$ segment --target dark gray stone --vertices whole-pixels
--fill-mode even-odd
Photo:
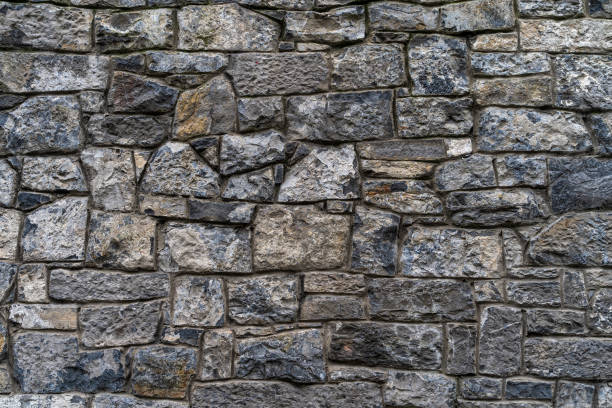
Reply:
[[[587,306],[587,296],[584,277],[582,271],[578,270],[566,270],[563,274],[563,278],[562,282],[563,286],[563,304],[568,307],[583,308]]]
[[[174,39],[173,28],[173,18],[171,9],[152,9],[126,12],[116,12],[100,11],[96,13],[95,22],[95,42],[102,52],[117,51],[131,51],[152,48],[172,48]]]
[[[461,389],[460,394],[462,398],[473,400],[501,399],[502,393],[502,379],[486,377],[468,377],[460,379]]]
[[[474,0],[466,2],[447,5],[442,6],[440,10],[440,25],[443,30],[455,33],[480,31],[487,30],[500,30],[513,28],[515,24],[515,18],[512,0]]]
[[[261,97],[257,98],[242,98],[238,100],[237,109],[238,113],[239,129],[241,132],[267,129],[271,128],[282,129],[284,124],[284,111],[283,102],[281,97]]]
[[[446,372],[453,375],[464,375],[475,374],[477,330],[475,325],[457,324],[449,324],[447,327],[447,350]]]
[[[398,136],[407,138],[437,136],[455,136],[466,135],[470,133],[473,125],[472,112],[472,100],[468,98],[453,99],[438,97],[413,97],[409,98],[398,98],[396,102],[398,121]]]
[[[256,205],[247,203],[215,202],[194,199],[190,199],[187,204],[188,208],[189,218],[209,222],[223,222],[239,224],[246,224],[250,223],[253,217]]]
[[[388,31],[425,31],[434,30],[438,27],[439,10],[436,8],[425,7],[420,5],[384,1],[368,4],[369,27],[371,30]],[[408,42],[407,38],[406,41],[396,41],[399,42]],[[422,2],[427,4],[427,1]]]
[[[495,164],[499,186],[505,187],[518,186],[523,186],[542,187],[547,185],[547,166],[545,157],[534,157],[519,155],[507,155],[495,158]]]
[[[297,41],[308,41],[328,43],[339,43],[364,39],[366,30],[365,21],[365,6],[351,6],[333,9],[327,12],[295,11],[290,11],[285,14],[285,39]]]
[[[254,202],[269,202],[273,201],[274,195],[274,188],[275,184],[273,170],[272,168],[268,168],[231,176],[228,180],[222,195],[223,199],[246,200]]]
[[[393,371],[390,375],[384,389],[384,398],[385,404],[394,407],[402,407],[407,406],[419,408],[451,408],[455,406],[456,390],[456,381],[452,378],[436,373],[409,373]]]
[[[332,88],[340,90],[394,87],[403,84],[406,76],[404,65],[403,48],[397,44],[364,44],[344,48],[334,53],[332,57],[333,72],[332,77]]]
[[[584,312],[571,310],[557,310],[535,309],[527,310],[527,333],[537,335],[560,335],[583,334],[586,332],[584,321],[585,321]]]
[[[396,270],[397,242],[400,217],[392,213],[369,209],[365,207],[358,206],[354,217],[352,245],[351,266],[352,270],[366,273],[380,275],[394,275]]]
[[[225,297],[223,291],[223,283],[221,279],[190,276],[182,276],[174,280],[174,294],[172,319],[172,323],[177,326],[217,327],[223,325],[225,321]]]
[[[507,281],[506,288],[507,296],[509,302],[524,306],[550,306],[552,307],[561,305],[561,288],[558,281]]]
[[[584,110],[595,109],[612,109],[612,55],[573,55],[569,54],[556,56],[553,60],[555,65],[556,83],[556,106],[564,108],[571,108]]]
[[[5,262],[0,261],[0,302],[3,302],[7,297],[11,295],[11,291],[14,285],[15,280],[17,276],[18,268],[19,266],[16,264]],[[6,345],[6,338],[4,342]]]
[[[167,116],[123,115],[95,114],[89,120],[87,126],[87,131],[93,143],[97,145],[113,145],[147,147],[153,147],[158,145],[170,135],[171,125],[172,119]]]
[[[612,113],[608,112],[609,113],[593,114],[588,117],[587,123],[595,137],[596,142],[595,151],[597,154],[608,155],[612,154]]]
[[[508,399],[529,399],[552,400],[553,396],[554,383],[550,382],[526,378],[514,378],[506,380],[506,386],[505,397]]]
[[[357,296],[341,296],[320,294],[322,295],[307,295],[303,298],[300,310],[300,320],[353,320],[366,318],[366,313],[364,303],[362,298]]]
[[[233,174],[247,170],[253,170],[285,159],[285,143],[284,136],[277,131],[271,130],[262,132],[246,135],[223,135],[221,139],[220,158],[220,165],[221,173],[225,175]]]
[[[492,157],[475,154],[468,157],[452,161],[448,161],[443,163],[436,168],[435,175],[435,180],[437,188],[441,191],[445,191],[465,189],[475,189],[496,186],[495,172],[493,168],[493,161]]]
[[[416,180],[388,180],[374,179],[364,181],[362,186],[365,202],[381,208],[389,209],[400,213],[409,214],[442,214],[443,210],[442,202],[434,190],[429,187],[427,182]]]
[[[112,84],[108,96],[108,104],[111,112],[159,113],[163,113],[171,111],[174,107],[178,96],[178,90],[167,86],[160,81],[124,72],[115,72],[113,75]]]
[[[610,18],[612,17],[612,4],[607,0],[589,0],[588,5],[589,14],[591,17]]]
[[[480,320],[479,349],[479,372],[483,374],[489,374],[503,376],[518,374],[521,366],[521,346],[523,326],[521,310],[504,306],[488,306],[483,309]]]
[[[587,384],[565,381],[559,381],[557,388],[557,394],[556,403],[558,408],[591,408],[593,405],[593,400],[595,393],[595,387],[591,384]]]

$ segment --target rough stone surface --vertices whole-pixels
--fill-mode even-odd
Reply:
[[[440,8],[440,25],[443,30],[455,33],[480,31],[485,30],[502,30],[514,27],[515,21],[512,1],[504,0],[472,0],[464,3],[445,5]]]
[[[612,26],[612,22],[608,20],[584,19],[563,20],[559,21],[550,19],[536,19],[532,20],[521,20],[519,34],[521,38],[521,44],[524,50],[533,51],[568,52],[597,51],[609,51],[612,47],[612,41],[606,37],[606,32],[609,32]]]
[[[437,22],[439,14],[438,9],[426,7],[420,5],[408,4],[396,2],[378,2],[370,4],[368,8],[369,16],[369,24],[371,29],[383,31],[419,31],[432,30],[437,28]]]
[[[503,306],[489,306],[484,309],[480,320],[479,351],[479,372],[485,374],[499,375],[504,376],[518,374],[521,364],[521,339],[523,326],[521,310]]]
[[[409,138],[418,137],[441,136],[458,136],[468,134],[471,130],[473,125],[471,111],[472,103],[471,99],[465,98],[454,99],[433,97],[433,98],[414,97],[397,99],[398,130],[399,136]]]
[[[430,188],[426,182],[414,180],[365,180],[362,186],[365,202],[381,208],[388,209],[401,213],[410,214],[441,214],[443,210],[442,203],[434,191]]]
[[[350,6],[331,10],[327,12],[287,12],[285,15],[285,38],[290,40],[335,43],[359,40],[365,38],[365,7],[361,6]]]
[[[358,207],[354,219],[352,248],[351,269],[357,271],[380,275],[394,275],[396,270],[396,259],[397,251],[396,247],[400,218],[391,213],[375,210],[371,210],[364,207]]]
[[[588,109],[612,109],[612,73],[612,56],[607,55],[586,57],[578,55],[560,55],[553,60],[558,79],[556,87],[556,105],[563,108]]]
[[[266,165],[284,160],[285,156],[285,143],[283,135],[277,131],[273,130],[247,135],[224,135],[221,140],[220,157],[220,169],[222,174],[227,175],[249,170],[257,169]]]
[[[560,381],[558,387],[556,403],[559,408],[591,408],[595,391],[593,385],[580,383],[564,381]]]
[[[552,1],[519,0],[518,5],[518,10],[521,17],[575,17],[584,15],[582,4],[579,2],[574,0]]]
[[[424,408],[430,407],[435,408],[445,408],[453,406],[456,392],[456,384],[451,378],[440,374],[430,373],[414,373],[392,372],[384,390],[384,397],[385,403],[393,407],[410,406]]]
[[[395,44],[361,45],[345,48],[333,55],[333,61],[332,88],[342,90],[390,87],[400,85],[405,82],[405,70],[401,47]]]
[[[116,72],[113,76],[111,86],[108,97],[108,104],[112,112],[137,112],[162,113],[170,111],[174,106],[176,102],[178,94],[177,90],[164,84],[160,81],[141,76],[123,72]]]
[[[447,342],[448,346],[447,362],[447,367],[446,371],[450,374],[460,375],[471,374],[475,373],[476,350],[477,334],[475,325],[455,324],[451,324],[447,326],[448,334]]]
[[[473,91],[477,103],[483,105],[489,105],[532,106],[537,107],[551,105],[551,99],[552,83],[549,77],[545,77],[533,76],[535,77],[492,79],[483,79],[475,80],[473,84]]]
[[[10,310],[9,319],[14,323],[24,329],[45,329],[68,330],[77,330],[77,308],[73,305],[40,305],[12,304]]]
[[[96,13],[95,24],[95,42],[103,52],[116,51],[131,51],[152,48],[168,48],[172,46],[173,38],[173,23],[172,10],[168,9],[147,10],[115,13],[109,12]]]
[[[508,76],[534,74],[550,72],[551,64],[547,55],[543,53],[486,53],[478,52],[471,55],[471,65],[475,74],[486,76]]]
[[[228,282],[228,296],[229,318],[240,324],[266,324],[290,322],[296,320],[298,309],[298,279],[287,277],[266,276],[258,278],[249,278]]]
[[[491,157],[479,155],[472,155],[466,158],[453,161],[448,161],[437,167],[435,174],[436,187],[441,191],[446,191],[466,189],[476,189],[496,186],[495,173],[493,166],[493,161]]]

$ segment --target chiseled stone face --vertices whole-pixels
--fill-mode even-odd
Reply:
[[[437,408],[449,408],[453,406],[456,392],[456,384],[454,380],[441,374],[429,373],[406,373],[394,371],[391,374],[384,391],[384,397],[385,403],[391,406],[410,406],[426,408],[428,407]]]
[[[365,8],[362,6],[352,6],[333,9],[327,12],[303,12],[299,11],[286,13],[284,22],[285,24],[285,38],[289,40],[321,42],[328,43],[338,43],[363,39],[365,36]]]
[[[172,322],[176,325],[208,327],[222,326],[225,318],[225,303],[223,291],[223,284],[220,279],[191,276],[183,276],[176,279],[174,284],[175,288],[173,308]]]
[[[172,10],[168,9],[156,9],[139,11],[112,13],[108,12],[100,12],[96,14],[95,23],[95,35],[96,43],[104,52],[115,51],[130,51],[151,48],[168,48],[172,46],[173,38],[173,25]]]

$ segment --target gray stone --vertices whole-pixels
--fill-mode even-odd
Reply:
[[[587,123],[595,137],[596,142],[595,151],[596,153],[604,155],[612,155],[612,112],[589,115]]]
[[[588,325],[597,333],[608,335],[612,333],[612,288],[602,288],[595,293],[591,301],[587,317],[588,317]]]
[[[475,0],[466,2],[441,6],[440,12],[440,26],[443,30],[455,33],[480,31],[489,30],[501,30],[514,28],[515,23],[515,17],[512,1],[506,0]]]
[[[481,79],[473,81],[473,92],[477,103],[481,105],[497,105],[528,106],[546,106],[552,104],[552,80],[548,77],[536,77],[525,77],[494,79]]]
[[[479,349],[479,372],[483,374],[489,374],[503,376],[518,374],[521,364],[521,346],[523,326],[522,319],[522,313],[519,309],[503,306],[488,306],[483,309],[480,320]],[[524,361],[528,361],[526,356]]]
[[[232,78],[234,85],[239,95],[261,95],[307,93],[324,91],[330,89],[328,84],[330,72],[327,61],[326,54],[318,52],[305,53],[257,54],[259,53],[239,54],[232,55],[229,73]]]
[[[156,223],[153,218],[134,214],[108,213],[97,211],[92,211],[90,223],[87,251],[87,261],[93,263],[99,267],[118,267],[130,269],[154,269],[155,232]]]
[[[178,49],[193,50],[254,51],[276,51],[281,30],[279,24],[257,13],[234,4],[218,4],[220,5],[196,6],[189,6],[181,8],[177,14],[180,30],[178,42]]]
[[[554,383],[548,381],[544,381],[527,378],[513,378],[506,381],[506,386],[505,397],[508,399],[531,399],[552,400],[553,396]]]
[[[498,303],[503,302],[504,297],[503,294],[503,282],[490,280],[484,281],[474,281],[474,298],[477,303],[484,303],[493,302]]]
[[[284,111],[283,102],[281,97],[260,97],[258,98],[242,98],[238,100],[237,109],[238,113],[239,129],[241,132],[248,131],[262,130],[271,128],[282,129],[284,124]]]
[[[570,307],[583,308],[587,306],[587,298],[584,277],[581,271],[577,270],[574,271],[568,270],[563,273],[563,305]]]
[[[564,108],[572,108],[584,110],[593,109],[612,109],[612,56],[608,55],[588,55],[573,55],[559,55],[554,58],[555,71],[557,79],[556,84],[556,106]],[[612,24],[608,27],[612,30]]]
[[[437,136],[455,136],[466,135],[470,133],[473,125],[472,114],[472,100],[468,98],[452,99],[437,97],[415,97],[411,98],[398,98],[396,102],[398,121],[398,136],[407,138]]]
[[[524,306],[561,306],[561,289],[558,281],[508,281],[506,285],[506,290],[509,302]]]
[[[303,289],[305,292],[349,294],[363,293],[366,286],[364,276],[361,274],[353,274],[338,272],[309,272],[303,276]]]
[[[109,271],[53,269],[49,275],[49,295],[53,299],[76,302],[105,301],[109,302],[122,301],[133,301],[159,298],[168,296],[170,285],[168,276],[164,273],[158,272],[136,273],[126,273]]]
[[[495,33],[481,34],[474,37],[471,42],[472,49],[475,51],[516,51],[518,47],[518,37],[516,32],[509,32],[507,33]]]
[[[587,269],[583,271],[589,286],[601,286],[612,287],[612,275],[605,269],[590,268],[592,269]]]
[[[384,400],[386,405],[393,407],[401,407],[408,406],[420,408],[452,408],[455,404],[456,383],[454,379],[437,373],[411,373],[392,371],[386,384],[384,391]]]
[[[14,107],[18,105],[23,102],[26,98],[25,96],[10,94],[6,94],[0,93],[0,109],[9,109]]]
[[[247,229],[236,227],[214,226],[194,224],[168,223],[163,228],[164,244],[160,248],[158,261],[161,270],[169,272],[189,271],[196,272],[226,272],[245,273],[252,272],[251,264],[250,233]]]
[[[23,329],[45,329],[68,330],[77,330],[77,306],[65,304],[59,305],[29,304],[11,304],[9,317],[10,321],[18,325]]]
[[[518,9],[520,17],[578,17],[584,15],[582,2],[575,0],[520,0],[518,3]]]
[[[418,5],[395,2],[370,3],[368,7],[369,19],[369,26],[371,30],[390,31],[416,31],[435,30],[438,25],[439,12],[437,8],[431,8]],[[421,3],[428,3],[426,1]]]
[[[557,310],[535,309],[527,310],[527,333],[537,335],[560,335],[583,334],[586,332],[584,322],[585,318],[583,312],[571,310]]]
[[[127,55],[116,55],[111,57],[111,64],[114,71],[125,71],[139,73],[143,73],[145,69],[145,56],[141,54],[129,54]]]
[[[19,211],[0,208],[0,259],[16,260],[17,256],[19,233],[20,226],[22,219],[22,215]],[[29,243],[24,240],[22,245],[26,245]]]
[[[274,190],[275,182],[272,168],[266,168],[268,169],[258,170],[247,173],[235,175],[229,178],[226,186],[222,195],[223,199],[248,200],[258,202],[272,202],[274,195]]]
[[[183,74],[188,73],[214,73],[226,67],[228,63],[228,57],[220,53],[208,53],[204,52],[200,53],[169,52],[161,51],[151,51],[146,53],[147,61],[147,68],[150,72],[161,73]]]
[[[494,278],[501,277],[502,247],[499,233],[495,231],[477,231],[448,228],[442,229],[432,229],[421,227],[409,228],[401,248],[402,254],[400,260],[403,275],[414,277],[453,277]]]
[[[374,179],[364,181],[362,186],[365,202],[379,207],[406,214],[442,214],[443,210],[442,202],[435,192],[429,187],[427,182],[415,180],[388,180]]]
[[[332,54],[332,64],[333,68],[332,79],[332,88],[340,90],[344,90],[389,87],[399,86],[404,83],[406,78],[402,46],[395,44],[363,44],[344,48]]]
[[[138,202],[139,210],[141,213],[153,216],[160,217],[188,218],[187,213],[187,199],[183,197],[177,197],[140,194],[138,197]]]
[[[209,202],[201,200],[191,199],[188,202],[189,218],[209,222],[219,222],[241,224],[246,224],[250,223],[253,217],[256,205],[248,203],[214,202]]]
[[[595,387],[590,384],[584,384],[566,381],[559,381],[557,388],[557,394],[556,403],[558,408],[592,408],[593,400],[595,393]]]
[[[593,17],[608,18],[612,18],[612,10],[611,3],[607,0],[589,0],[588,5],[589,15]]]
[[[105,105],[105,94],[101,91],[84,91],[79,94],[79,101],[83,112],[92,113],[100,112],[104,109]]]
[[[32,192],[28,192],[20,191],[17,195],[16,208],[20,209],[25,211],[34,209],[42,205],[50,202],[56,198],[51,194]]]
[[[285,157],[285,144],[283,135],[274,130],[271,130],[248,135],[225,135],[221,138],[220,159],[220,169],[222,174],[227,175],[249,170],[256,169],[276,162],[283,161]]]
[[[110,61],[107,57],[92,55],[50,54],[44,53],[13,53],[3,52],[0,57],[0,89],[10,92],[38,92],[75,91],[87,89],[105,89],[108,79],[108,70]]]
[[[345,320],[366,319],[366,314],[363,301],[361,297],[352,296],[322,295],[306,295],[303,299],[300,311],[300,320]]]
[[[173,18],[171,9],[152,9],[126,12],[116,12],[100,11],[96,13],[95,22],[95,36],[96,44],[102,52],[115,51],[132,51],[150,48],[172,48],[174,39],[173,28]]]
[[[608,384],[601,384],[598,391],[598,396],[597,398],[599,406],[607,406],[611,404],[612,404],[612,384],[611,386],[609,382]]]
[[[97,394],[94,398],[92,408],[106,408],[110,407],[117,408],[188,408],[188,403],[184,402],[164,400],[156,400],[142,399],[131,396],[124,395],[104,394]]]
[[[263,276],[229,281],[227,285],[229,316],[233,321],[239,324],[249,324],[258,325],[291,322],[296,320],[298,312],[298,279],[287,276]]]
[[[85,347],[100,347],[125,346],[150,343],[156,340],[158,323],[160,318],[160,301],[150,303],[137,303],[115,306],[89,306],[81,307],[79,314],[79,326],[81,330],[81,342]]]
[[[365,159],[361,161],[361,170],[364,175],[370,177],[393,178],[424,178],[432,175],[435,165],[432,163],[413,161],[397,161],[369,160]]]
[[[505,187],[520,186],[542,187],[547,185],[547,166],[545,157],[533,157],[521,155],[507,155],[500,157],[496,157],[495,164],[499,186]]]
[[[1,404],[7,407],[26,407],[49,408],[87,408],[87,399],[80,395],[73,394],[51,395],[46,395],[28,394],[26,395],[0,396],[0,404]]]
[[[290,11],[285,14],[285,38],[289,40],[302,41],[308,41],[330,43],[337,43],[360,40],[364,38],[366,29],[365,22],[365,6],[352,6],[333,9],[327,12],[295,11]]]
[[[493,161],[491,157],[476,154],[468,157],[452,161],[444,162],[436,168],[435,175],[435,183],[439,191],[447,191],[465,189],[475,189],[496,186],[495,172],[493,168]]]
[[[551,408],[552,406],[550,402],[512,401],[499,401],[501,402],[493,401],[459,401],[459,408]]]
[[[214,380],[230,378],[232,373],[232,359],[233,353],[234,335],[232,331],[227,329],[222,329],[218,330],[213,330],[205,332],[202,342],[201,367],[197,378],[204,380]]]
[[[446,145],[443,140],[436,139],[434,140],[413,140],[370,142],[359,143],[357,147],[360,157],[368,159],[389,160],[438,160],[447,158],[447,150]]]
[[[80,116],[79,106],[77,98],[73,96],[52,96],[35,96],[28,99],[12,111],[0,113],[0,154],[17,153],[25,154],[29,153],[70,152],[77,150],[82,143],[83,135],[79,124]]]
[[[173,109],[177,100],[178,92],[175,88],[169,87],[164,84],[160,81],[125,72],[115,72],[113,75],[112,84],[108,94],[108,104],[111,112],[159,113],[163,113],[168,112]]]
[[[197,356],[196,350],[184,347],[172,347],[156,345],[138,349],[133,355],[132,392],[137,395],[149,397],[174,398],[180,399],[185,397],[191,377],[196,374]]]
[[[532,74],[545,73],[551,70],[550,58],[544,53],[488,53],[476,52],[471,54],[471,66],[474,74],[486,76],[508,76]]]
[[[388,370],[364,367],[339,366],[331,365],[328,368],[328,376],[329,380],[334,382],[339,381],[361,381],[384,382],[388,379]]]
[[[8,363],[0,364],[0,393],[5,394],[10,394],[12,390],[12,384],[11,375],[9,371],[9,367]],[[2,398],[11,398],[9,397],[5,397],[1,396],[0,399],[0,403],[10,404],[7,400],[2,401]],[[85,408],[84,404],[82,408]],[[83,403],[85,402],[83,399]]]
[[[536,19],[530,20],[520,20],[519,33],[523,50],[530,51],[559,52],[571,52],[608,51],[612,50],[612,40],[607,35],[612,29],[612,21],[607,20],[585,19],[559,20]],[[591,56],[596,60],[605,56],[599,57]]]
[[[15,280],[17,276],[19,266],[16,264],[5,262],[0,262],[0,301],[4,301],[7,300],[12,301],[11,299],[7,299],[7,297],[12,296],[12,290]],[[2,345],[3,342],[6,347],[7,342],[4,336],[0,335],[0,357],[2,354],[2,349],[6,349]]]
[[[236,347],[235,366],[237,378],[258,379],[283,379],[298,383],[313,383],[324,382],[326,378],[325,364],[323,357],[323,337],[321,331],[314,329],[292,332],[261,338],[238,340]]]
[[[20,266],[18,275],[17,296],[18,301],[29,303],[48,303],[47,288],[47,267],[43,264],[28,264]]]
[[[574,113],[558,111],[540,111],[529,109],[514,109],[491,107],[483,110],[480,114],[477,135],[477,146],[482,151],[527,151],[581,152],[589,150],[592,145],[588,132],[580,116]]]
[[[470,399],[479,399],[483,400],[492,399],[501,399],[502,393],[502,379],[483,377],[468,377],[460,379],[461,388],[461,392],[460,394],[462,398]]]
[[[475,374],[476,349],[477,333],[475,325],[455,324],[451,324],[447,326],[447,351],[446,372],[449,374],[458,375]]]
[[[195,139],[192,139],[189,143],[202,158],[213,167],[218,170],[219,166],[219,144],[220,136],[209,136]]]
[[[92,190],[92,199],[94,207],[105,210],[130,211],[135,203],[135,173],[134,164],[131,151],[123,149],[109,148],[90,148],[85,150],[81,154],[81,160],[88,175],[89,182]]]
[[[383,275],[394,275],[396,270],[396,259],[397,251],[396,246],[399,227],[400,217],[392,213],[369,209],[365,207],[359,206],[356,211],[353,227],[351,266],[352,270],[370,274]]]
[[[94,144],[99,145],[113,145],[147,147],[153,147],[158,145],[170,135],[171,123],[171,118],[167,116],[123,115],[96,114],[91,117],[87,125],[87,131]]]
[[[165,326],[162,328],[161,339],[161,343],[176,345],[183,345],[196,347],[200,344],[200,339],[205,331],[204,329],[200,329],[183,327],[177,327]],[[167,304],[161,306],[164,308],[163,312],[165,313],[164,320],[166,320],[167,312]]]
[[[84,260],[85,250],[85,240],[87,217],[87,205],[88,199],[84,197],[66,197],[43,207],[39,208],[28,214],[25,218],[22,234],[23,259],[27,261],[71,261]]]
[[[18,175],[17,171],[13,168],[7,160],[2,159],[0,162],[0,204],[5,206],[9,206],[12,204],[16,194],[18,185]]]
[[[520,268],[513,268],[507,271],[508,277],[523,279],[527,279],[531,278],[536,279],[551,279],[560,277],[562,270],[561,268],[553,267],[522,267]]]

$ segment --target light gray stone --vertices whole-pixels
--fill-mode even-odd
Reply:
[[[151,51],[146,53],[147,63],[147,68],[150,72],[161,73],[181,74],[190,73],[214,73],[226,67],[228,63],[228,57],[220,53],[208,53],[204,52],[200,53],[171,52],[161,51]]]
[[[19,211],[0,208],[0,259],[15,260],[17,257],[19,234],[20,225],[23,217]],[[27,244],[24,239],[23,246]]]
[[[410,98],[397,98],[396,107],[398,119],[398,136],[407,138],[437,136],[455,136],[466,135],[470,133],[473,125],[472,114],[472,100],[468,98],[453,99],[437,97],[414,97]]]
[[[20,266],[18,275],[17,296],[17,300],[21,302],[32,303],[48,303],[47,288],[47,267],[43,264],[29,264]]]
[[[238,112],[239,129],[241,132],[267,129],[271,128],[278,129],[282,129],[284,124],[284,111],[283,102],[281,97],[260,97],[258,98],[243,98],[239,99],[237,108]]]
[[[394,87],[403,84],[406,78],[402,46],[395,44],[363,44],[344,48],[332,54],[332,64],[333,68],[332,79],[332,88],[340,90]]]
[[[583,308],[587,306],[587,297],[584,278],[581,270],[566,270],[563,274],[563,278],[562,282],[563,286],[563,305],[570,307]]]
[[[558,55],[554,59],[555,71],[557,79],[556,86],[556,106],[564,108],[571,108],[584,110],[595,109],[612,109],[612,55],[569,55]],[[612,23],[609,28],[612,29]]]
[[[27,394],[25,395],[0,396],[0,404],[4,405],[7,407],[26,407],[49,408],[87,408],[87,399],[81,395],[73,394],[51,395]]]
[[[587,317],[589,326],[597,333],[607,335],[612,334],[612,288],[602,288],[595,293],[591,301]]]
[[[366,318],[366,313],[364,303],[362,297],[352,296],[344,296],[321,294],[306,295],[303,299],[300,310],[300,320],[353,320]]]
[[[561,381],[558,383],[556,403],[558,408],[591,408],[593,404],[593,400],[595,393],[595,388],[593,385],[566,381]]]
[[[468,377],[460,380],[461,387],[461,397],[468,399],[479,399],[483,400],[490,399],[500,399],[502,395],[502,381],[501,379],[486,377]]]
[[[558,281],[508,281],[506,284],[507,297],[509,302],[524,306],[542,306],[557,307],[561,305],[561,289]]]
[[[397,161],[371,160],[363,159],[361,162],[361,170],[364,175],[369,177],[392,178],[410,178],[414,179],[427,177],[432,175],[435,165],[432,163],[413,161]]]
[[[587,19],[556,20],[548,19],[522,19],[519,25],[519,33],[523,50],[530,51],[557,52],[586,52],[591,51],[600,52],[612,50],[612,40],[607,35],[612,29],[612,21],[607,20]]]
[[[272,130],[246,135],[225,135],[221,138],[220,159],[220,169],[222,174],[227,175],[248,170],[256,169],[276,162],[283,161],[285,157],[285,145],[284,136],[277,131]]]
[[[521,366],[521,342],[523,326],[522,319],[522,315],[520,309],[503,306],[488,306],[483,309],[480,319],[479,350],[479,373],[503,376],[518,374]]]
[[[87,190],[85,179],[78,160],[68,157],[24,157],[23,164],[21,182],[22,187],[28,189],[47,191],[77,191],[82,192]]]
[[[6,298],[12,295],[12,290],[15,280],[17,276],[19,265],[13,263],[5,262],[0,262],[0,301],[10,300]],[[6,347],[7,341],[6,340],[6,333],[2,334],[2,319],[0,319],[0,343],[3,343]],[[4,347],[0,344],[0,357],[4,351],[6,351]]]
[[[116,51],[132,51],[150,48],[169,48],[173,46],[174,35],[173,30],[173,18],[171,9],[152,9],[123,12],[97,11],[95,18],[95,40],[97,45],[103,52]]]
[[[504,297],[503,294],[503,282],[491,280],[484,281],[474,281],[474,295],[476,303],[482,303],[493,302],[498,303],[503,302]]]
[[[504,187],[519,186],[523,186],[542,187],[547,185],[547,177],[546,173],[547,169],[546,160],[544,157],[534,157],[519,155],[507,155],[500,157],[496,157],[495,164],[499,185]]]
[[[159,217],[165,217],[188,218],[187,213],[187,199],[183,197],[177,197],[156,195],[140,194],[138,197],[138,201],[139,211],[144,214]]]
[[[455,33],[470,32],[489,30],[501,30],[513,28],[515,24],[515,17],[512,1],[506,0],[473,0],[467,2],[445,5],[440,8],[440,26],[443,30]]]
[[[433,189],[430,188],[427,182],[416,180],[389,180],[373,179],[364,181],[362,186],[365,202],[381,208],[389,209],[400,213],[409,214],[442,214],[443,210],[442,202]]]
[[[471,66],[474,74],[486,76],[509,76],[545,73],[551,71],[551,64],[548,56],[544,53],[488,53],[476,52],[471,54]]]
[[[365,6],[351,6],[333,9],[327,12],[312,12],[290,11],[285,14],[285,39],[299,41],[308,41],[328,43],[337,43],[360,40],[364,38],[366,29],[365,22]]]
[[[448,161],[443,163],[436,168],[435,175],[435,180],[438,190],[443,191],[447,191],[465,189],[476,189],[496,186],[495,172],[493,168],[493,161],[491,157],[476,154],[468,157],[452,161]]]
[[[0,162],[0,204],[4,206],[9,206],[12,204],[16,194],[18,185],[18,175],[17,171],[13,168],[7,160],[3,159]]]
[[[399,407],[410,406],[420,408],[452,408],[455,404],[456,383],[454,379],[437,373],[419,373],[415,372],[411,373],[392,371],[386,384],[384,391],[384,400],[386,405],[393,407]]]
[[[329,293],[348,294],[363,293],[365,290],[365,280],[363,274],[353,274],[338,272],[309,272],[304,275],[303,280],[303,290],[306,292],[320,292]]]
[[[274,173],[272,168],[265,168],[267,169],[253,171],[248,173],[240,174],[232,176],[228,179],[227,184],[222,195],[223,199],[247,200],[255,202],[272,202],[274,195],[274,185],[275,187]]]
[[[215,380],[231,378],[232,372],[232,361],[233,353],[234,335],[232,331],[227,329],[220,329],[206,331],[202,339],[201,367],[197,378],[204,380]]]
[[[18,325],[23,329],[38,329],[73,330],[77,330],[77,306],[68,304],[56,305],[34,304],[20,304],[16,303],[11,305],[9,315],[10,321]]]
[[[513,378],[507,380],[506,383],[505,397],[508,399],[531,399],[552,400],[553,396],[554,382],[538,380],[530,378]]]
[[[368,5],[369,26],[371,30],[384,31],[424,31],[434,30],[438,27],[439,10],[436,8],[425,7],[420,5],[409,4],[397,2],[384,2],[372,3]],[[428,1],[419,1],[419,3],[428,3]]]
[[[612,115],[611,112],[589,115],[587,123],[595,137],[596,142],[595,151],[597,154],[604,155],[612,155]]]
[[[508,33],[493,33],[481,34],[474,37],[471,42],[472,49],[475,51],[516,51],[518,47],[518,37],[516,32],[510,32]]]
[[[547,0],[543,1],[539,0],[520,0],[518,3],[518,9],[520,17],[550,17],[554,18],[559,17],[578,17],[584,15],[582,2],[575,0]]]

